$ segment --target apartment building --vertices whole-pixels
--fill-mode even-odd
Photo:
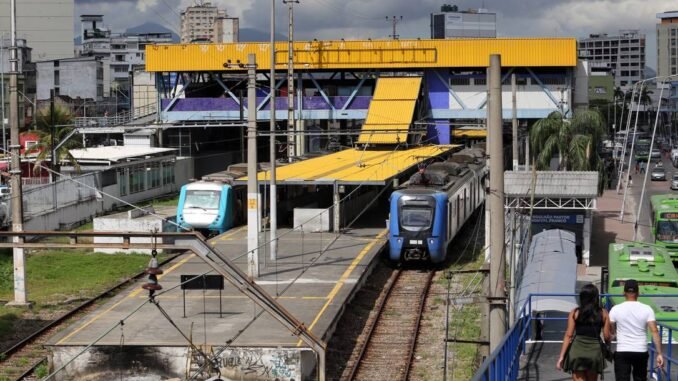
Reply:
[[[623,89],[628,89],[636,82],[644,78],[644,71],[646,62],[645,55],[645,34],[640,34],[638,30],[623,30],[617,35],[611,36],[605,33],[599,34],[591,34],[588,38],[580,39],[578,43],[578,59],[586,60],[599,67],[608,67],[614,75],[615,81],[615,87],[620,87]]]

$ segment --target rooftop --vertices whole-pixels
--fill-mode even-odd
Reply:
[[[168,154],[173,153],[176,149],[168,148],[162,148],[138,146],[107,146],[103,147],[96,147],[81,149],[74,149],[69,151],[77,161],[94,161],[117,162],[133,159],[145,158],[147,156],[156,156],[160,154]]]
[[[596,198],[598,194],[598,172],[590,171],[585,172],[575,171],[537,171],[534,192],[535,197],[591,198]],[[533,172],[527,171],[506,171],[504,181],[504,189],[506,197],[530,197],[532,194]]]

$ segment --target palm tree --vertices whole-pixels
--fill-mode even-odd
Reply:
[[[60,107],[55,107],[53,117],[48,109],[40,110],[37,114],[37,124],[38,130],[35,132],[40,136],[37,144],[28,149],[25,154],[36,154],[35,170],[39,171],[42,164],[46,159],[51,159],[52,151],[52,133],[54,133],[54,144],[58,146],[55,152],[55,161],[52,165],[52,169],[58,173],[60,161],[67,160],[77,171],[81,170],[79,164],[69,150],[82,147],[81,142],[72,135],[73,128],[69,126],[73,118],[69,111]],[[52,119],[54,122],[54,127],[52,127]]]
[[[597,110],[583,110],[575,113],[571,120],[565,119],[561,113],[556,111],[551,113],[547,117],[536,122],[530,131],[530,143],[536,159],[537,169],[547,170],[553,157],[558,155],[561,169],[565,170],[582,171],[599,170],[600,159],[597,153],[597,149],[605,133],[603,117]]]
[[[644,118],[646,124],[649,120],[648,115],[648,106],[651,105],[652,101],[650,95],[654,93],[646,87],[643,87],[641,92],[639,96],[639,103],[643,105],[644,107]]]

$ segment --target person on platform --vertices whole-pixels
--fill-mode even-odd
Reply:
[[[638,301],[639,287],[637,280],[630,279],[625,281],[624,286],[625,301],[613,307],[610,311],[611,332],[616,333],[617,341],[617,350],[614,356],[615,381],[630,381],[633,373],[633,381],[646,381],[648,373],[648,361],[649,355],[647,341],[647,334],[649,329],[655,346],[656,364],[657,368],[663,368],[664,364],[661,345],[654,312],[652,308]]]
[[[573,381],[596,381],[599,375],[603,373],[606,363],[602,349],[601,336],[602,332],[605,342],[609,343],[611,338],[610,321],[607,311],[600,306],[600,298],[598,290],[592,283],[582,287],[579,296],[579,306],[569,313],[567,327],[556,368],[571,373]]]

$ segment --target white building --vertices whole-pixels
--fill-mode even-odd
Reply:
[[[17,37],[25,40],[32,49],[32,56],[35,61],[72,57],[74,53],[73,28],[74,0],[50,0],[48,1],[17,1]],[[0,36],[5,35],[9,36],[10,28],[10,0],[0,0]]]
[[[496,14],[482,8],[480,9],[470,9],[466,11],[445,11],[431,14],[431,38],[437,39],[452,38],[496,38]]]
[[[645,61],[645,34],[640,34],[638,30],[622,30],[618,36],[609,36],[606,34],[591,34],[588,38],[580,39],[578,43],[578,58],[589,61],[594,65],[605,65],[611,69],[615,78],[615,87],[620,87],[623,89],[627,89],[636,82],[641,81],[644,77]]]
[[[91,99],[100,101],[104,95],[104,63],[99,57],[77,57],[73,58],[45,61],[39,61],[35,63],[36,67],[37,77],[36,81],[37,87],[36,95],[38,100],[45,100],[50,98],[50,90],[54,88],[56,96],[63,95],[73,98]]]
[[[661,21],[656,25],[657,37],[657,75],[662,76],[666,76],[678,74],[678,55],[677,51],[678,47],[678,11],[659,13],[655,16]]]
[[[81,38],[82,43],[80,55],[98,57],[109,63],[106,72],[110,73],[110,83],[105,85],[104,93],[107,97],[109,84],[114,92],[118,90],[124,93],[128,93],[131,73],[136,70],[143,70],[145,66],[145,45],[160,43],[172,43],[172,33],[117,34],[113,33],[103,26],[103,15],[81,15]],[[111,93],[111,97],[116,95]]]
[[[238,42],[239,26],[239,18],[228,17],[225,10],[221,10],[207,2],[201,4],[187,7],[181,14],[181,43],[202,42],[225,43],[234,42]]]

